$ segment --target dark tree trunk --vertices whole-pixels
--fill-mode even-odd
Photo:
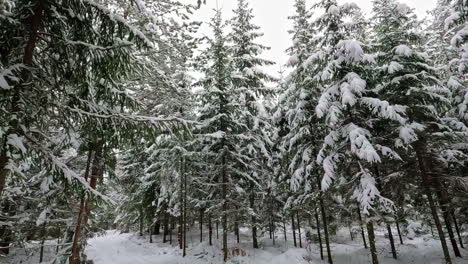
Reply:
[[[435,182],[436,185],[438,190],[436,192],[437,196],[439,200],[439,204],[441,208],[444,222],[454,253],[456,257],[461,257],[461,254],[457,244],[454,232],[451,223],[451,218],[449,214],[449,210],[450,202],[448,197],[444,190],[442,190],[443,186],[442,185],[438,179],[436,179]]]
[[[41,234],[41,238],[42,238],[41,242],[40,255],[39,259],[39,263],[42,263],[43,262],[44,252],[44,245],[46,237],[46,223],[44,223],[43,226]]]
[[[200,243],[203,242],[203,221],[204,211],[201,207],[200,212],[199,228],[200,230]]]
[[[167,236],[169,233],[169,226],[168,228],[169,223],[168,218],[168,214],[166,213],[164,213],[163,231],[163,243],[165,243],[169,240],[167,240]]]
[[[212,236],[213,232],[212,227],[212,223],[211,214],[208,214],[208,221],[209,237],[209,244],[211,247],[212,243]]]
[[[450,214],[453,220],[457,234],[461,248],[464,248],[463,241],[461,235],[459,226],[453,210],[450,210]]]
[[[391,247],[392,253],[393,258],[396,259],[397,259],[397,254],[396,250],[393,236],[391,228],[391,225],[389,224],[387,224],[387,230],[388,234]]]
[[[224,255],[223,259],[225,263],[226,262],[228,258],[228,251],[227,238],[228,234],[227,217],[227,211],[228,207],[227,200],[227,188],[228,180],[225,165],[226,164],[225,157],[223,157],[222,164],[223,164],[222,181],[222,201],[223,199],[222,208],[222,216],[223,238],[223,251]]]
[[[375,238],[374,227],[372,221],[369,221],[367,224],[367,228],[369,240],[370,252],[371,252],[372,264],[379,264],[377,253],[377,250],[375,242]]]
[[[236,238],[237,243],[238,243],[239,245],[240,241],[239,226],[237,218],[236,219],[236,220],[234,224],[235,224],[234,227],[235,230],[234,231]]]
[[[438,215],[437,210],[435,203],[433,199],[431,188],[431,180],[429,177],[426,167],[426,163],[424,155],[427,153],[425,147],[425,142],[421,140],[416,142],[415,147],[416,154],[422,179],[422,184],[429,203],[430,208],[433,220],[434,220],[440,239],[441,244],[446,264],[452,264],[452,263],[448,248],[445,238],[445,235]]]
[[[364,230],[362,216],[360,210],[360,206],[358,203],[357,212],[358,210],[358,215],[361,229],[361,233],[363,241],[364,246],[367,250],[367,247],[368,249],[366,241],[365,232]]]
[[[156,221],[154,228],[154,234],[156,235],[160,235],[160,221],[158,221],[160,220]]]
[[[302,247],[302,240],[301,235],[300,220],[299,214],[298,212],[296,213],[297,225],[299,237],[299,245],[301,249]]]
[[[185,159],[183,162],[183,168],[182,172],[184,184],[183,189],[183,257],[187,256],[186,255],[187,241],[186,235],[187,233],[187,176],[185,164]]]
[[[216,232],[217,240],[219,240],[219,222],[220,221],[216,220]]]
[[[323,244],[322,241],[320,227],[319,215],[317,211],[317,208],[315,208],[315,218],[317,226],[317,232],[319,243],[320,252],[321,260],[324,260]]]
[[[91,145],[88,156],[88,160],[86,169],[85,174],[85,180],[87,180],[89,172],[91,171],[90,176],[90,188],[96,189],[97,181],[101,176],[103,172],[103,147],[104,143],[101,139],[101,141]],[[78,215],[77,224],[75,229],[72,247],[72,253],[69,259],[70,264],[80,264],[81,260],[80,257],[80,253],[81,247],[79,243],[81,235],[83,228],[87,225],[88,217],[90,213],[91,209],[91,203],[89,200],[85,202],[84,193],[81,201],[79,214]]]
[[[272,235],[273,243],[273,247],[275,244],[275,231],[276,227],[273,221],[272,227],[272,231],[273,235],[272,233],[273,237]]]
[[[294,216],[294,212],[291,213],[292,228],[293,234],[294,246],[297,247],[296,235],[295,226]]]
[[[399,237],[400,242],[403,246],[403,243],[404,245],[403,240],[400,228],[398,219],[397,218],[396,225]]]
[[[250,205],[252,212],[253,213],[251,218],[252,224],[252,238],[253,248],[259,248],[257,238],[257,230],[255,212],[255,186],[253,182],[251,182],[251,187],[250,185],[251,190],[250,199]]]
[[[322,216],[322,219],[324,227],[325,241],[327,250],[328,260],[329,264],[333,264],[333,262],[330,245],[328,227],[327,218],[324,205],[323,198],[324,197],[320,197],[319,199]]]

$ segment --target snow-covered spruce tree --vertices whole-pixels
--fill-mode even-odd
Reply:
[[[451,263],[450,256],[433,194],[433,189],[443,206],[445,189],[441,188],[434,164],[440,156],[437,152],[446,145],[448,139],[457,134],[452,127],[459,122],[452,118],[444,118],[450,107],[450,91],[444,86],[439,74],[440,69],[435,68],[432,60],[423,50],[424,40],[423,35],[419,32],[418,23],[414,14],[408,6],[392,1],[374,1],[374,33],[376,38],[374,43],[379,54],[377,61],[381,69],[376,91],[382,99],[386,100],[392,104],[397,104],[403,106],[408,119],[403,125],[391,129],[396,147],[408,147],[409,154],[405,158],[413,159],[418,166],[421,177],[421,186],[428,200],[432,216],[440,237],[446,263]],[[455,252],[458,250],[451,231],[449,218],[444,216],[451,239]],[[389,13],[389,9],[394,11]]]
[[[295,9],[295,14],[289,18],[293,22],[293,27],[289,32],[292,36],[292,46],[286,50],[290,58],[287,63],[288,67],[292,68],[293,72],[283,80],[280,86],[282,89],[275,115],[276,123],[279,127],[282,144],[278,146],[278,150],[282,158],[279,179],[284,181],[280,184],[287,188],[282,189],[286,197],[284,208],[285,218],[297,223],[293,223],[293,234],[294,244],[297,245],[297,240],[295,234],[296,227],[300,227],[301,218],[299,213],[310,200],[312,190],[309,183],[303,185],[304,168],[302,160],[302,152],[306,157],[308,154],[308,147],[314,143],[307,141],[308,133],[308,127],[313,124],[307,122],[311,121],[304,113],[312,109],[307,109],[304,103],[308,105],[308,98],[301,97],[302,93],[306,91],[310,88],[310,83],[307,83],[307,73],[303,65],[305,61],[310,53],[310,46],[311,34],[309,20],[311,16],[307,7],[305,1],[299,0],[294,3]],[[302,240],[299,235],[299,246],[302,246]]]
[[[262,192],[263,184],[262,179],[265,175],[262,173],[264,166],[265,159],[268,159],[268,154],[265,147],[264,136],[262,129],[269,124],[266,120],[262,120],[261,116],[263,109],[260,101],[271,94],[272,90],[267,87],[267,82],[275,80],[274,78],[265,73],[262,69],[263,66],[272,65],[273,62],[260,58],[261,53],[268,48],[256,42],[263,34],[259,32],[260,28],[253,23],[253,11],[249,6],[248,2],[244,0],[238,0],[237,8],[234,11],[234,16],[231,20],[232,33],[229,36],[232,52],[232,60],[234,65],[235,75],[233,82],[233,89],[234,89],[242,108],[239,118],[246,126],[244,131],[239,131],[243,136],[244,140],[240,143],[242,148],[241,153],[250,160],[247,166],[240,176],[243,178],[244,186],[240,186],[249,193],[249,204],[242,205],[242,210],[246,211],[251,218],[252,236],[253,247],[258,249],[257,232],[257,207],[255,201],[258,193]]]
[[[319,17],[314,24],[317,31],[323,31],[323,36],[314,41],[319,44],[307,63],[312,69],[314,81],[318,83],[321,88],[321,94],[315,109],[317,117],[323,118],[328,130],[317,156],[317,161],[322,165],[324,174],[321,180],[321,190],[326,191],[332,187],[332,183],[338,181],[338,187],[344,183],[355,182],[354,189],[352,196],[359,202],[361,210],[367,215],[391,209],[392,203],[381,195],[376,186],[375,176],[372,171],[375,165],[381,162],[381,156],[388,156],[392,158],[398,158],[395,152],[388,147],[377,143],[373,135],[373,124],[380,120],[384,120],[404,125],[404,108],[381,100],[372,91],[372,69],[375,65],[374,57],[364,51],[369,48],[358,39],[363,37],[364,28],[358,8],[354,5],[348,5],[338,6],[335,1],[322,1],[317,6],[325,9],[325,14]],[[369,217],[367,223],[373,263],[378,263],[373,226],[373,219]],[[354,23],[346,23],[343,19],[347,16],[352,16]]]
[[[201,124],[196,127],[195,136],[205,163],[205,183],[216,188],[219,195],[216,200],[220,201],[215,205],[220,212],[223,231],[223,242],[224,262],[228,257],[228,247],[227,242],[229,213],[239,205],[238,201],[233,200],[237,191],[242,190],[241,181],[247,173],[244,167],[248,162],[247,158],[242,153],[240,144],[243,140],[242,132],[247,129],[245,123],[239,119],[243,105],[239,101],[239,96],[233,86],[233,62],[230,57],[230,50],[227,45],[227,38],[224,34],[224,24],[221,17],[221,13],[218,9],[210,24],[215,37],[208,39],[209,47],[202,53],[197,64],[204,75],[199,84],[203,89],[199,92],[200,106],[197,119]]]

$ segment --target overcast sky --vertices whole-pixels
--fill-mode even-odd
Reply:
[[[260,27],[265,36],[258,42],[271,47],[271,50],[264,53],[265,58],[275,61],[277,65],[268,71],[273,74],[289,59],[284,51],[291,45],[291,38],[287,31],[291,29],[291,22],[286,18],[294,13],[293,0],[248,0],[254,11],[255,18],[254,21]],[[213,11],[217,6],[222,9],[224,19],[232,17],[232,11],[236,6],[237,0],[207,0],[207,4],[202,6],[201,9],[196,11],[195,16],[197,20],[206,21],[214,15]],[[425,16],[427,11],[434,8],[437,0],[399,0],[415,9],[416,14],[421,18]],[[339,3],[354,2],[367,14],[371,12],[372,0],[338,0]],[[191,3],[197,2],[194,0],[181,0],[184,2]],[[201,30],[202,34],[208,31],[204,25]],[[309,6],[316,0],[307,0]]]

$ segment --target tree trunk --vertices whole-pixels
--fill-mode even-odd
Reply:
[[[292,228],[293,234],[294,246],[297,247],[296,235],[295,226],[294,216],[294,212],[291,213]]]
[[[167,242],[168,228],[168,220],[167,213],[164,212],[163,214],[164,219],[163,226],[163,243],[166,243]]]
[[[154,228],[154,234],[156,235],[160,235],[160,221],[158,221],[160,220],[156,221]]]
[[[299,237],[299,245],[301,249],[302,247],[302,241],[301,234],[300,221],[299,214],[300,213],[296,212],[297,225]]]
[[[96,189],[97,180],[103,172],[102,155],[103,141],[100,141],[91,145],[88,155],[88,159],[84,177],[86,182],[88,180],[88,176],[90,173],[90,186],[92,189]],[[80,264],[81,261],[80,256],[80,249],[79,241],[81,237],[82,229],[86,226],[89,214],[91,209],[90,202],[86,200],[84,192],[81,200],[80,208],[77,220],[77,224],[75,229],[72,247],[72,253],[69,259],[70,264]]]
[[[208,217],[208,221],[209,237],[209,244],[211,247],[212,243],[212,236],[213,232],[212,227],[212,223],[211,214],[209,214]]]
[[[456,219],[453,209],[451,211],[450,209],[450,214],[453,220],[457,234],[461,248],[464,248],[463,242],[460,231],[457,220]]]
[[[217,240],[219,240],[219,222],[220,221],[216,220],[216,232]]]
[[[187,231],[187,177],[185,161],[184,159],[183,164],[183,174],[182,174],[184,179],[183,198],[183,204],[184,202],[183,211],[183,257],[187,256],[186,255],[187,241],[186,237]]]
[[[46,237],[46,223],[44,223],[43,226],[41,234],[41,239],[42,237],[40,251],[39,263],[41,263],[43,262],[44,252],[44,245]]]
[[[238,223],[237,216],[234,224],[234,231],[236,238],[237,243],[239,244],[240,242],[239,226],[239,224]]]
[[[255,209],[255,186],[253,182],[251,182],[251,187],[250,185],[251,190],[250,199],[250,206],[252,211],[252,215],[251,219],[252,223],[252,238],[253,248],[259,248],[257,238],[257,230],[255,212],[256,212]]]
[[[369,243],[372,261],[372,264],[379,264],[377,253],[376,245],[375,242],[375,238],[374,227],[372,221],[368,221],[367,225],[367,229],[368,233]]]
[[[321,260],[324,260],[324,256],[322,240],[321,235],[320,226],[319,215],[317,211],[317,208],[315,208],[315,218],[317,226],[317,233],[319,242],[320,252]]]
[[[272,229],[273,237],[272,235],[273,243],[273,247],[275,244],[275,231],[276,227],[273,221],[272,225]]]
[[[445,238],[445,235],[438,215],[436,206],[432,196],[431,185],[431,180],[428,175],[425,162],[424,155],[426,153],[425,148],[425,143],[420,140],[416,142],[415,147],[416,154],[422,179],[423,188],[428,200],[432,215],[434,221],[439,235],[442,248],[446,264],[452,264],[452,263],[448,248]]]
[[[224,255],[223,259],[225,263],[226,262],[228,258],[228,253],[227,238],[228,234],[227,217],[227,205],[228,207],[227,200],[227,186],[228,182],[226,169],[225,166],[225,158],[223,155],[222,162],[223,166],[222,179],[222,201],[223,199],[222,208],[222,216],[223,238],[223,251]]]
[[[436,179],[435,182],[437,189],[436,194],[439,200],[439,204],[441,208],[444,222],[454,253],[456,257],[461,257],[461,254],[457,244],[456,240],[451,223],[451,218],[449,214],[449,210],[450,203],[449,199],[446,194],[443,189],[442,191],[443,186],[442,185],[438,179]]]
[[[400,241],[400,242],[403,246],[403,243],[404,245],[403,240],[400,228],[398,219],[397,218],[396,225],[397,229]]]
[[[329,264],[333,264],[333,260],[332,258],[330,245],[328,229],[327,217],[326,214],[323,199],[323,197],[320,197],[319,199],[322,216],[322,219],[324,227],[325,240],[327,251],[328,256],[328,260]]]
[[[204,242],[203,241],[203,221],[204,211],[202,207],[200,210],[200,219],[199,223],[200,235],[200,243]]]
[[[392,253],[393,258],[396,259],[397,259],[397,254],[394,242],[393,233],[392,235],[391,225],[389,224],[387,224],[387,230],[388,234],[391,247]]]
[[[363,241],[364,246],[367,250],[367,247],[368,249],[366,241],[365,232],[364,230],[362,216],[360,210],[360,206],[358,203],[357,212],[358,210],[358,215],[361,228],[361,233]]]

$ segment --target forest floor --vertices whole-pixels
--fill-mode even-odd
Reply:
[[[89,240],[86,252],[88,259],[93,260],[95,264],[209,264],[222,263],[221,240],[216,239],[216,231],[213,237],[213,246],[209,246],[207,241],[200,243],[199,233],[195,229],[187,235],[188,250],[187,255],[184,259],[177,245],[177,236],[173,237],[173,246],[162,242],[161,236],[153,236],[153,243],[149,243],[149,237],[131,233],[121,233],[117,231],[108,231]],[[248,230],[244,228],[241,232],[241,243],[237,244],[234,236],[229,237],[229,248],[239,248],[245,250],[246,256],[231,257],[227,263],[234,264],[319,264],[328,262],[320,260],[319,248],[317,244],[307,245],[303,240],[303,247],[308,246],[308,250],[294,247],[291,233],[287,234],[288,239],[285,243],[283,234],[278,236],[274,246],[268,236],[259,240],[261,249],[252,249]],[[393,259],[388,241],[381,232],[377,232],[377,243],[379,259],[381,264],[439,264],[444,263],[439,241],[434,239],[429,235],[423,235],[410,240],[405,238],[404,245],[400,245],[397,237],[395,237],[398,255],[398,260]],[[345,230],[341,230],[332,238],[333,242],[331,246],[335,264],[360,264],[371,263],[369,250],[364,248],[361,239],[356,238],[352,241]],[[38,263],[38,251],[18,249],[6,258],[0,257],[0,263],[17,264],[33,264]],[[453,257],[455,264],[468,264],[468,250],[462,249],[463,259]],[[49,263],[50,250],[46,248],[45,263]],[[204,239],[207,240],[207,234],[204,234]]]

